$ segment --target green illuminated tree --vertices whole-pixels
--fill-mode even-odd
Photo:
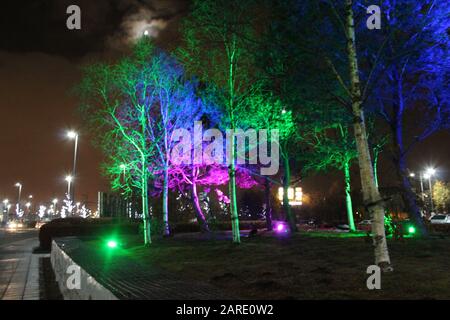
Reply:
[[[237,122],[241,128],[245,129],[266,130],[278,130],[277,139],[272,141],[273,135],[269,135],[268,143],[274,142],[278,144],[284,172],[283,183],[282,183],[284,191],[283,196],[283,208],[292,233],[297,231],[297,227],[295,215],[292,212],[288,197],[288,189],[291,184],[291,168],[290,161],[292,160],[291,147],[298,140],[296,123],[294,119],[292,111],[288,111],[279,99],[268,93],[264,93],[261,85],[255,85],[252,92],[241,106],[244,110],[238,110],[239,114],[245,114],[245,116],[239,118]],[[248,146],[255,149],[258,146]]]
[[[351,193],[351,180],[350,169],[352,164],[357,157],[357,153],[354,139],[351,130],[351,119],[350,114],[338,106],[334,105],[328,106],[326,109],[323,104],[321,107],[314,104],[306,104],[309,108],[304,107],[302,117],[302,132],[301,141],[310,147],[310,150],[303,156],[305,164],[305,171],[312,169],[316,171],[325,171],[332,167],[342,171],[344,175],[345,191],[345,195],[348,223],[351,231],[356,231],[353,213],[353,207]]]
[[[233,130],[237,128],[237,121],[241,115],[237,114],[237,110],[248,92],[251,79],[252,61],[253,57],[249,49],[252,45],[254,34],[255,6],[256,1],[224,0],[193,0],[191,14],[185,19],[183,26],[184,34],[183,43],[178,51],[178,55],[191,74],[199,76],[201,80],[216,86],[218,99],[225,112],[223,127]],[[229,186],[230,212],[233,234],[233,242],[240,243],[239,222],[236,195],[236,160],[235,142],[234,137],[231,141],[231,162],[229,166]]]
[[[141,42],[135,46],[132,58],[125,58],[114,64],[110,65],[100,63],[89,66],[84,70],[84,77],[79,87],[83,113],[91,128],[97,135],[98,142],[108,157],[111,168],[107,172],[116,176],[113,182],[113,187],[117,188],[125,186],[128,191],[131,185],[141,192],[142,213],[144,226],[144,241],[146,245],[151,244],[151,234],[148,195],[148,187],[150,174],[148,168],[150,159],[154,151],[154,146],[149,137],[147,126],[147,121],[152,102],[147,95],[147,85],[141,80],[146,76],[143,72],[143,67],[154,49],[151,45]],[[127,183],[121,183],[119,179],[121,173],[120,164],[126,164],[128,174]]]
[[[325,1],[308,1],[290,0],[281,2],[273,1],[274,5],[273,17],[269,30],[271,41],[265,41],[267,50],[260,50],[267,57],[260,62],[267,65],[269,77],[279,96],[291,106],[295,114],[301,116],[305,100],[318,103],[320,105],[334,103],[349,113],[352,120],[352,131],[355,141],[364,201],[373,220],[372,228],[375,262],[387,271],[391,269],[384,228],[384,204],[375,181],[366,126],[366,117],[363,107],[366,86],[362,86],[361,71],[358,61],[357,43],[354,15],[356,1],[346,0],[341,2]]]

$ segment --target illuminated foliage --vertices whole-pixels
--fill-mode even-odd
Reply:
[[[223,125],[230,129],[237,129],[237,122],[241,115],[237,111],[252,84],[251,75],[253,56],[249,50],[252,46],[252,40],[255,34],[254,27],[255,16],[254,12],[256,1],[222,0],[194,0],[190,14],[183,23],[184,41],[177,54],[189,73],[197,75],[201,80],[216,89],[215,94],[217,100],[224,110]],[[236,165],[234,160],[229,167],[229,187],[230,211],[233,233],[233,242],[240,243],[239,222],[236,195]],[[231,149],[231,160],[236,159],[234,140],[232,138]]]

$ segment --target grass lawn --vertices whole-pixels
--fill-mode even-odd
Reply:
[[[155,265],[191,280],[205,282],[217,287],[231,297],[247,299],[450,299],[450,239],[430,239],[426,240],[409,238],[399,241],[389,240],[389,246],[394,272],[382,275],[381,290],[369,291],[366,286],[366,268],[373,263],[373,250],[370,242],[364,237],[346,237],[342,235],[322,233],[304,233],[287,238],[280,238],[269,236],[259,236],[252,238],[244,238],[240,245],[234,245],[228,241],[172,239],[158,240],[149,248],[139,246],[126,249],[127,255],[150,266]]]

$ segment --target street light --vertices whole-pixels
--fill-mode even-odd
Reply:
[[[55,216],[57,212],[57,208],[56,206],[58,202],[58,199],[56,198],[52,200],[53,206],[53,210]]]
[[[18,189],[18,202],[16,208],[16,214],[19,215],[20,213],[20,203],[21,199],[22,187],[23,187],[21,183],[17,182],[15,185]]]
[[[70,200],[71,198],[71,184],[73,180],[73,177],[71,175],[67,175],[69,176],[66,176],[65,180],[66,180],[68,185],[67,190],[67,194]]]
[[[425,179],[428,179],[429,184],[430,196],[430,204],[431,212],[434,212],[433,195],[432,184],[432,180],[431,182],[432,177],[436,172],[437,171],[433,168],[428,168],[425,173]]]
[[[9,201],[8,199],[4,199],[3,202],[4,207],[3,208],[3,223],[5,224],[7,223],[9,210],[8,207]]]
[[[74,156],[73,160],[72,181],[76,176],[76,172],[77,156],[78,142],[78,138],[79,136],[77,132],[73,131],[69,131],[66,136],[70,139],[75,141],[74,146]],[[72,195],[69,194],[70,199],[73,201],[75,201],[75,187],[73,182],[72,184]]]

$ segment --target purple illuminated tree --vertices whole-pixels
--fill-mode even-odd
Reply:
[[[173,139],[173,135],[176,130],[191,128],[195,121],[199,120],[205,111],[201,100],[197,94],[197,81],[186,79],[183,68],[178,64],[174,58],[163,52],[158,52],[148,66],[146,84],[152,88],[153,99],[152,104],[147,121],[147,131],[155,149],[155,155],[151,160],[149,167],[153,175],[162,174],[163,178],[162,193],[162,211],[164,227],[164,235],[170,235],[168,205],[169,183],[169,172],[171,165],[171,157],[170,153],[176,142]]]
[[[405,2],[385,0],[382,4],[383,27],[377,30],[362,52],[366,64],[373,66],[372,72],[366,74],[371,87],[368,103],[369,109],[379,115],[389,128],[392,141],[391,156],[393,160],[405,203],[421,234],[426,236],[426,230],[411,186],[407,163],[407,157],[416,145],[440,130],[450,129],[450,112],[448,84],[450,78],[449,67],[450,63],[448,14],[450,10],[450,4],[445,1],[424,0]],[[374,45],[383,43],[381,50]]]
[[[247,93],[251,82],[253,56],[250,50],[253,44],[253,40],[256,33],[254,23],[256,16],[257,1],[223,0],[193,0],[191,14],[185,19],[183,26],[184,32],[183,43],[178,51],[178,55],[191,74],[199,76],[201,80],[216,86],[220,104],[224,110],[224,124],[228,129],[237,129],[237,121],[241,115],[237,113],[237,108]],[[236,166],[235,141],[232,137],[230,149],[229,182],[230,213],[231,217],[234,243],[240,243],[239,221],[236,197]]]

